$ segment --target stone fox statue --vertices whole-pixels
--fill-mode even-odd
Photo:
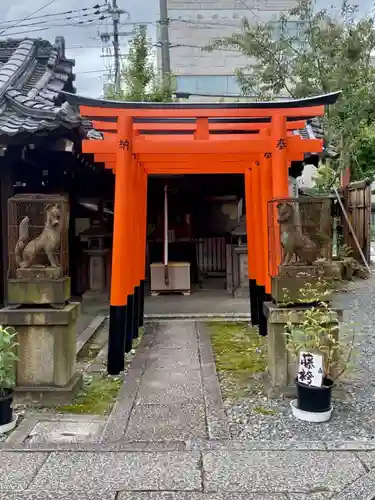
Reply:
[[[15,256],[17,265],[21,268],[26,268],[31,267],[37,255],[43,250],[48,258],[51,267],[58,267],[58,263],[53,253],[59,248],[61,231],[61,213],[60,208],[56,205],[48,205],[45,209],[45,224],[42,233],[34,239],[28,242],[29,238],[29,217],[24,217],[21,222],[19,228],[19,238],[15,250]]]
[[[295,217],[295,210],[292,203],[285,202],[277,204],[277,209],[278,215],[277,219],[281,230],[281,243],[285,253],[282,265],[287,265],[291,263],[293,256],[296,256],[300,262],[310,265],[318,258],[319,251],[315,243],[307,236],[303,234],[301,228],[296,224]]]

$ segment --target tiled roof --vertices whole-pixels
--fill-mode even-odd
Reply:
[[[309,120],[308,119],[305,128],[294,132],[299,135],[304,139],[320,139],[324,140],[324,132],[323,124],[319,118],[313,118]],[[337,152],[332,145],[328,144],[324,141],[323,148],[323,156],[333,157],[337,156]],[[308,154],[308,156],[314,156],[317,154],[313,153],[314,154]]]
[[[61,129],[61,131],[74,129],[83,134],[87,129],[91,128],[89,122],[83,120],[75,109],[65,102],[60,93],[64,90],[71,92],[75,91],[72,84],[74,79],[73,69],[75,62],[65,57],[65,43],[63,37],[58,37],[53,45],[47,41],[39,39],[5,40],[0,40],[0,136],[14,136],[21,133],[32,134],[45,133]]]

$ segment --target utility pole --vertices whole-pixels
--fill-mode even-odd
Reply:
[[[120,71],[120,61],[119,38],[119,31],[120,11],[117,5],[117,0],[112,0],[112,8],[113,30],[113,36],[114,56],[115,70],[114,68],[115,76],[115,90],[116,94],[119,94],[121,90]]]
[[[167,0],[159,0],[160,12],[160,32],[161,38],[160,42],[161,46],[161,55],[162,73],[163,79],[169,79],[171,74],[170,59],[170,54],[169,31],[169,22],[168,13]]]

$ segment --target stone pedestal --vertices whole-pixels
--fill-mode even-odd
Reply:
[[[8,279],[8,303],[12,305],[44,305],[51,304],[57,307],[63,307],[69,299],[71,295],[71,282],[70,277],[53,280],[45,279],[31,278],[26,281],[23,279]]]
[[[286,348],[286,342],[284,334],[286,325],[289,320],[294,324],[299,324],[303,322],[303,317],[306,307],[295,307],[291,308],[279,307],[271,302],[264,302],[264,313],[267,319],[268,335],[268,368],[269,380],[268,395],[271,397],[277,397],[281,395],[288,397],[294,397],[296,392],[295,387],[295,380],[297,369],[296,361],[293,356]],[[333,309],[338,320],[342,320],[343,311],[339,309]]]
[[[327,266],[319,268],[317,265],[288,265],[284,266],[279,266],[279,275],[271,278],[271,295],[277,304],[290,304],[307,303],[311,302],[307,296],[302,294],[300,290],[306,290],[309,284],[316,289],[320,280],[324,280],[331,279],[332,275],[331,266]],[[330,296],[322,295],[321,300],[330,301]]]
[[[68,404],[81,386],[81,376],[76,369],[76,340],[77,336],[76,323],[80,308],[79,304],[68,304],[63,309],[57,310],[46,308],[17,308],[7,307],[0,310],[0,324],[13,326],[17,330],[18,354],[19,359],[16,370],[16,395],[18,402],[33,401],[41,402],[45,405]]]
[[[236,298],[249,297],[249,288],[248,265],[248,256],[247,245],[236,247],[234,249],[234,254],[237,256],[234,260],[238,268],[233,272],[237,273],[237,277],[234,290],[234,295]]]
[[[111,251],[108,249],[101,249],[97,250],[85,250],[85,253],[87,253],[89,258],[89,293],[102,293],[108,290],[107,267],[107,254]]]

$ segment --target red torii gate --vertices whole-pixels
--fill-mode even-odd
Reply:
[[[322,141],[314,139],[303,139],[291,131],[304,127],[307,119],[323,115],[325,106],[336,102],[340,92],[305,99],[282,101],[242,103],[134,103],[91,99],[66,93],[68,101],[74,105],[79,105],[81,114],[92,120],[95,128],[103,133],[103,140],[84,140],[82,152],[94,154],[95,161],[105,163],[106,168],[111,168],[116,175],[109,340],[108,355],[108,373],[117,374],[124,369],[124,352],[130,351],[133,338],[138,335],[138,327],[143,324],[147,202],[147,175],[163,175],[235,173],[244,175],[245,187],[251,315],[253,324],[259,324],[261,334],[267,333],[262,308],[263,302],[270,293],[270,270],[274,275],[278,264],[277,249],[271,249],[276,261],[270,262],[268,237],[267,204],[271,199],[288,197],[288,169],[291,161],[302,161],[305,153],[317,153],[322,151]]]

